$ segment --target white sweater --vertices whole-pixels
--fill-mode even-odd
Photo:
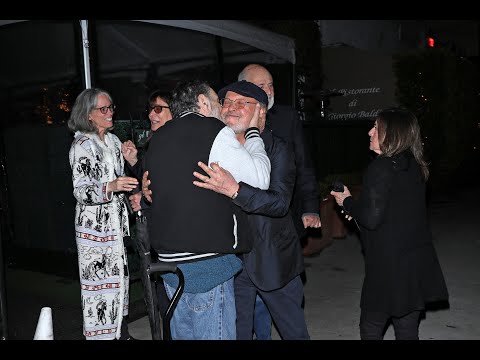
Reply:
[[[233,130],[226,125],[219,133],[215,139],[210,152],[209,161],[209,165],[213,162],[218,162],[219,165],[230,172],[237,182],[241,181],[255,187],[265,190],[269,188],[271,165],[265,150],[263,141],[259,135],[248,137],[244,145],[238,141]]]

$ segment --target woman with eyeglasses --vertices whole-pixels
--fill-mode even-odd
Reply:
[[[73,193],[77,201],[75,212],[75,230],[78,255],[82,307],[83,311],[83,333],[87,340],[110,340],[114,339],[127,340],[133,339],[129,334],[126,318],[129,305],[129,279],[127,259],[123,238],[130,236],[128,216],[124,193],[135,189],[139,182],[136,178],[125,176],[123,158],[121,154],[121,142],[117,136],[108,131],[114,126],[112,120],[115,108],[109,93],[101,89],[91,88],[81,92],[76,99],[67,125],[74,134],[74,139],[69,152],[69,159],[72,170]]]
[[[160,90],[155,90],[148,97],[147,113],[150,121],[150,128],[151,132],[148,136],[144,146],[144,152],[148,149],[148,145],[153,133],[173,118],[172,114],[169,107],[171,96],[168,92],[164,92]],[[143,174],[143,163],[138,158],[138,150],[132,140],[128,140],[122,144],[121,150],[125,160],[128,171],[130,173],[140,181],[141,181]],[[142,203],[146,200],[142,198],[142,193],[139,191],[129,197],[133,211],[138,211],[146,204]]]
[[[143,219],[141,225],[137,222],[137,237],[134,243],[135,248],[139,256],[141,265],[145,268],[141,270],[146,272],[146,268],[151,260],[149,255],[144,256],[150,252],[150,241],[146,232],[139,230],[139,226],[148,228],[150,212],[149,206],[150,204],[142,195],[139,187],[134,192],[134,194],[129,196],[129,200],[133,211],[137,211],[142,210]],[[171,120],[172,116],[169,106],[171,95],[160,90],[155,90],[149,95],[146,112],[150,121],[150,127],[151,131],[147,139],[143,148],[143,153],[147,150],[149,142],[154,132]],[[137,178],[140,183],[143,175],[143,161],[139,161],[138,151],[134,143],[130,139],[122,144],[122,153],[126,161],[127,171]],[[163,315],[166,311],[169,304],[169,300],[162,284],[155,284],[159,312]],[[153,314],[153,319],[150,313],[150,321],[157,321],[157,314]],[[146,303],[150,303],[151,299],[145,298]],[[150,324],[158,329],[159,325]],[[142,277],[142,281],[148,281],[148,280]],[[156,330],[152,327],[152,332]]]
[[[148,98],[147,112],[150,123],[150,129],[151,131],[146,141],[144,148],[145,152],[148,147],[148,142],[155,131],[164,125],[168,121],[172,119],[172,114],[169,107],[170,98],[170,94],[155,89]],[[132,140],[128,140],[122,144],[122,153],[126,161],[127,167],[136,178],[140,181],[143,174],[143,167],[140,160],[138,162],[138,150]],[[133,210],[136,211],[136,205]]]

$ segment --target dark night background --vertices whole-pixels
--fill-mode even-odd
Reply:
[[[329,121],[320,111],[323,104],[327,112],[346,112],[338,98],[328,96],[329,90],[350,81],[351,88],[380,86],[388,95],[370,98],[369,105],[373,109],[395,104],[404,106],[415,112],[421,122],[426,153],[431,163],[430,192],[450,192],[459,187],[476,185],[478,181],[480,135],[479,104],[479,22],[472,20],[336,20],[273,20],[248,20],[243,22],[294,39],[296,48],[296,64],[248,45],[208,34],[166,26],[119,20],[89,20],[91,85],[108,89],[117,105],[115,132],[123,141],[150,127],[144,109],[146,96],[155,88],[170,89],[180,80],[201,77],[209,81],[215,90],[236,79],[236,75],[247,63],[260,62],[271,70],[275,83],[275,102],[294,105],[301,115],[309,148],[314,161],[321,195],[325,196],[332,178],[341,177],[346,184],[360,184],[362,171],[370,159],[367,133],[373,122],[373,117]],[[0,43],[5,50],[0,58],[0,103],[2,110],[0,149],[1,251],[3,312],[13,304],[8,297],[9,269],[25,269],[56,275],[74,282],[78,277],[74,231],[74,208],[68,152],[72,139],[66,125],[73,100],[84,87],[81,33],[77,20],[34,21],[0,25]],[[20,313],[2,313],[2,325],[8,320],[11,338],[29,337],[20,330]],[[346,50],[353,58],[344,59],[338,77],[326,58],[334,59]],[[59,304],[59,310],[68,313],[75,306],[79,292],[68,299],[72,305]],[[378,71],[380,58],[391,73],[388,78]],[[143,315],[140,304],[132,304],[133,317]],[[428,47],[427,37],[435,38],[435,47]],[[366,60],[359,72],[359,57]],[[135,274],[135,257],[133,253],[131,263]],[[29,316],[38,317],[36,308]],[[71,330],[65,323],[65,334]]]

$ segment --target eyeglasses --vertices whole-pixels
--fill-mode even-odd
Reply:
[[[238,109],[242,109],[248,104],[252,104],[256,105],[258,103],[256,102],[250,102],[243,99],[238,99],[233,101],[227,98],[224,98],[219,101],[222,107],[228,107],[232,105],[232,104],[236,104],[236,108]]]
[[[107,114],[108,109],[109,110],[113,113],[115,110],[116,106],[113,104],[112,104],[108,106],[104,106],[99,108],[95,108],[95,110],[99,110],[102,114]]]
[[[153,105],[148,107],[147,112],[150,113],[153,109],[156,114],[160,114],[162,112],[163,108],[169,108],[169,106]]]

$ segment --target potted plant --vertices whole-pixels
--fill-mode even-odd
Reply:
[[[318,184],[318,188],[320,196],[320,204],[319,202],[321,225],[321,236],[308,236],[303,250],[304,256],[311,256],[317,254],[325,248],[333,243],[334,239],[338,239],[345,238],[347,234],[351,229],[348,222],[341,213],[341,209],[336,203],[335,199],[330,193],[332,188],[332,184],[335,180],[339,180],[346,184],[354,197],[357,195],[361,188],[361,173],[353,173],[331,174],[324,177]]]

